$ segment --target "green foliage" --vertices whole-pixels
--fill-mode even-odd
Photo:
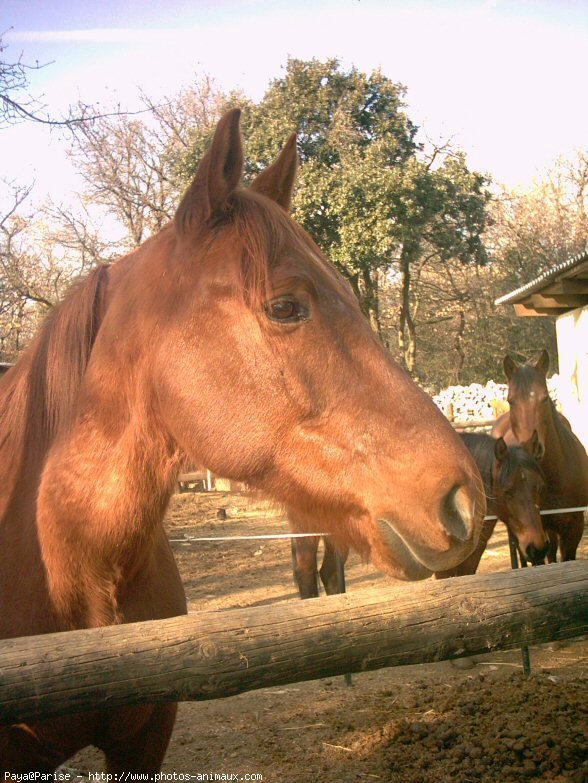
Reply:
[[[369,148],[374,142],[386,140],[389,166],[404,160],[414,151],[415,127],[402,111],[404,88],[376,71],[367,76],[354,69],[344,72],[335,58],[323,63],[316,60],[306,61],[289,59],[284,77],[273,81],[262,101],[252,108],[245,130],[248,141],[249,156],[255,163],[254,168],[264,167],[274,158],[287,136],[295,129],[297,133],[300,158],[302,165],[311,160],[329,168],[335,167],[342,162],[348,150]]]
[[[463,155],[436,153],[428,158],[415,142],[416,128],[404,111],[404,89],[377,71],[368,76],[355,70],[343,71],[335,59],[325,63],[290,60],[284,78],[273,82],[262,102],[249,110],[249,156],[265,165],[271,161],[291,129],[297,128],[302,169],[294,204],[295,218],[306,228],[353,283],[366,312],[384,339],[391,343],[391,336],[382,333],[379,293],[380,280],[391,272],[404,272],[395,265],[401,258],[414,265],[426,254],[443,263],[454,257],[463,262],[485,263],[486,253],[480,236],[486,224],[487,191],[485,178],[468,170]],[[406,299],[410,308],[411,291]],[[408,272],[405,283],[410,288]]]
[[[377,71],[368,76],[354,69],[345,72],[335,59],[326,62],[289,60],[284,78],[273,81],[262,101],[247,112],[244,131],[248,141],[249,175],[254,174],[273,160],[287,136],[296,129],[301,168],[293,209],[295,217],[313,236],[345,274],[352,278],[364,270],[375,269],[388,263],[393,244],[390,232],[390,217],[386,201],[392,172],[406,162],[415,152],[415,128],[403,111],[404,88],[388,79]]]
[[[412,371],[416,352],[416,326],[411,314],[414,298],[411,286],[411,268],[425,256],[443,263],[456,258],[463,262],[485,263],[486,257],[481,235],[486,223],[487,190],[485,177],[469,171],[463,156],[438,149],[427,155],[415,142],[417,129],[404,111],[405,88],[376,71],[368,75],[353,68],[345,71],[335,58],[325,62],[290,59],[283,77],[272,81],[261,103],[239,101],[243,109],[243,131],[247,142],[246,177],[251,178],[274,160],[287,137],[296,129],[301,167],[292,207],[295,219],[309,232],[351,282],[372,325],[389,344],[392,336],[383,332],[380,299],[381,282],[393,275],[403,278],[403,309],[397,331],[402,357]],[[192,173],[209,139],[202,132],[195,140],[183,173]]]

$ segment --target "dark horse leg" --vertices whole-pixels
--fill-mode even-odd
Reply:
[[[575,560],[578,546],[582,538],[584,527],[584,516],[583,512],[579,512],[560,517],[553,523],[553,531],[556,542],[559,541],[560,557],[562,562]],[[551,546],[551,528],[548,532]],[[554,560],[549,562],[555,562],[555,555]]]
[[[337,563],[337,554],[328,538],[324,538],[324,555],[320,571],[317,570],[317,555],[319,543],[319,538],[315,536],[292,539],[292,555],[294,576],[302,598],[318,597],[319,593],[318,584],[318,574],[328,596],[344,592],[338,572]],[[347,550],[340,556],[344,564],[348,555]]]
[[[347,559],[349,553],[348,549],[338,555],[331,543],[328,537],[323,538],[324,550],[323,561],[319,573],[327,595],[335,595],[345,592],[345,586],[344,565]],[[344,677],[345,682],[348,687],[352,685],[352,675],[345,672]]]
[[[0,727],[0,769],[6,774],[11,773],[15,774],[28,772],[43,773],[51,773],[72,754],[62,751],[47,749],[35,735],[30,733],[20,726]]]
[[[104,751],[106,758],[106,767],[108,772],[131,772],[154,773],[160,771],[171,736],[177,711],[177,703],[166,703],[158,705],[150,705],[143,708],[125,708],[116,710],[109,717],[108,732],[111,736],[101,741],[99,747]]]
[[[5,772],[21,773],[28,772],[52,772],[85,746],[94,745],[105,753],[108,772],[132,772],[155,773],[160,770],[171,735],[177,710],[177,703],[166,703],[138,707],[120,708],[104,713],[93,713],[56,718],[29,726],[17,725],[0,728],[0,768]]]
[[[318,587],[317,554],[319,539],[317,536],[305,536],[291,540],[293,571],[295,580],[299,590],[300,595],[302,599],[317,597],[319,596]]]
[[[557,554],[559,539],[558,533],[553,529],[549,528],[548,530],[546,527],[546,531],[549,541],[547,555],[547,559],[549,563],[553,563],[557,562]]]
[[[338,573],[337,554],[329,539],[325,537],[324,542],[324,552],[323,561],[319,573],[327,595],[334,595],[345,591]],[[348,556],[348,550],[339,555],[343,565],[346,561]]]

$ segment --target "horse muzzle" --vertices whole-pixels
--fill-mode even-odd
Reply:
[[[393,513],[378,515],[378,528],[386,547],[390,552],[390,560],[394,562],[402,572],[399,578],[414,580],[426,578],[436,571],[448,570],[462,562],[471,552],[477,543],[482,520],[485,510],[484,498],[476,487],[472,495],[471,486],[456,485],[445,497],[440,505],[439,513],[428,521],[430,533],[426,535],[426,530],[417,535],[412,530],[412,525],[400,523]]]
[[[537,547],[533,544],[529,544],[524,551],[524,557],[534,566],[544,565],[549,545],[547,541],[544,546],[540,548]]]

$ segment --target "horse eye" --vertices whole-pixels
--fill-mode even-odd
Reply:
[[[267,315],[270,320],[280,323],[291,323],[308,319],[308,312],[301,303],[292,297],[282,297],[271,301],[265,305],[265,310]]]

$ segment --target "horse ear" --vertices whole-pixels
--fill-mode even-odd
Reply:
[[[538,359],[535,364],[535,368],[539,371],[546,376],[549,369],[549,355],[547,350],[543,349]]]
[[[239,125],[240,109],[233,109],[225,114],[218,123],[211,146],[201,162],[195,177],[185,194],[176,212],[175,221],[179,233],[186,233],[209,219],[216,214],[221,213],[227,198],[237,187],[241,178],[243,169],[243,151]]]
[[[298,166],[298,158],[296,146],[296,134],[292,134],[289,138],[275,162],[256,177],[250,186],[252,190],[261,193],[276,202],[288,212],[291,205],[292,193]]]
[[[503,361],[503,366],[507,381],[509,380],[513,374],[519,367],[519,366],[510,356],[506,355]]]
[[[507,456],[508,452],[508,447],[506,443],[502,437],[496,438],[494,449],[494,453],[496,458],[499,463],[503,462]]]

